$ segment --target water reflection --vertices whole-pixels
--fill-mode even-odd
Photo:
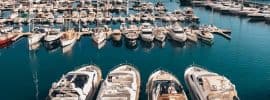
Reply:
[[[76,43],[76,42],[73,43],[64,47],[62,47],[62,51],[64,54],[71,55],[72,54],[72,50],[74,46]]]
[[[45,48],[49,51],[53,51],[52,52],[57,50],[60,46],[60,40],[59,39],[54,41],[48,42],[44,42],[44,44]]]
[[[125,39],[125,45],[127,49],[133,50],[137,50],[138,46],[137,40],[135,40]]]
[[[29,44],[29,49],[30,51],[34,51],[38,49],[39,49],[39,48],[41,44],[39,41],[38,43],[37,43],[30,45]]]
[[[154,46],[154,44],[155,43],[151,42],[140,41],[140,44],[143,49],[145,52],[149,52]]]
[[[123,43],[122,42],[122,38],[120,41],[116,41],[112,40],[112,45],[115,47],[121,47]]]
[[[106,39],[105,41],[103,41],[100,43],[95,43],[93,40],[92,44],[98,49],[100,49],[104,47],[106,43]]]
[[[168,41],[171,45],[172,47],[177,48],[183,48],[185,46],[185,42],[178,42],[174,40],[170,39]]]
[[[32,74],[33,81],[35,89],[35,99],[38,100],[39,100],[39,86],[38,71],[39,63],[37,59],[36,52],[29,52],[29,59],[30,67]]]
[[[154,41],[154,45],[155,45],[160,48],[164,48],[166,44],[165,40],[164,42],[156,41]]]

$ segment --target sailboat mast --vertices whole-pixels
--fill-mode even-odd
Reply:
[[[29,1],[28,16],[29,23],[28,27],[29,29],[29,33],[31,29],[30,30],[31,20],[30,16],[31,14],[30,10],[31,8],[31,1]]]
[[[244,4],[244,0],[242,0],[241,5],[241,12],[243,10]]]

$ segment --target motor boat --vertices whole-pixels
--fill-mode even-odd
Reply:
[[[55,50],[61,45],[60,38],[61,38],[63,33],[60,32],[60,30],[51,30],[47,32],[44,38],[45,43],[44,43],[46,48],[49,50]]]
[[[184,42],[188,39],[187,38],[186,34],[183,29],[180,25],[181,24],[176,23],[172,26],[171,27],[170,31],[171,30],[169,33],[169,35],[171,38],[172,39],[178,42]]]
[[[34,29],[30,36],[28,37],[28,41],[29,45],[33,45],[40,42],[41,39],[44,38],[45,34],[46,36],[46,30],[41,28],[36,28],[38,29]]]
[[[114,41],[120,41],[121,39],[121,35],[122,37],[121,31],[118,29],[114,30],[113,29],[111,36]]]
[[[85,66],[76,70],[68,72],[67,74],[62,76],[62,77],[58,82],[54,82],[52,85],[51,89],[49,90],[48,99],[51,100],[92,100],[97,91],[99,86],[102,79],[102,75],[101,71],[97,66],[93,65],[89,65]]]
[[[69,30],[65,32],[64,32],[61,38],[60,39],[62,48],[63,47],[64,47],[75,43],[77,39],[77,35],[75,31],[73,30]]]
[[[155,36],[154,37],[153,30],[153,26],[149,23],[142,23],[141,27],[140,28],[141,32],[140,35],[142,40],[148,42],[149,42],[153,41]]]
[[[191,65],[190,67],[186,69],[184,76],[185,81],[191,94],[192,99],[197,100],[240,100],[237,94],[237,92],[234,84],[232,84],[230,80],[224,76],[218,74],[213,72],[208,71],[199,67],[196,66],[198,65]]]
[[[130,65],[125,64],[121,64],[111,71],[108,74],[106,78],[102,84],[100,89],[96,100],[138,100],[139,98],[140,88],[140,84],[141,80],[139,71],[132,66]]]
[[[135,24],[131,24],[129,27],[128,29],[127,27],[125,34],[124,35],[127,39],[131,40],[135,40],[139,38],[139,32],[138,34],[139,30],[139,29]]]
[[[160,42],[164,42],[166,38],[167,32],[168,34],[167,30],[163,27],[157,27],[154,32],[155,36],[155,39],[159,41]]]
[[[107,36],[105,32],[105,28],[103,27],[96,27],[98,28],[94,29],[94,33],[92,34],[92,38],[96,44],[100,44],[104,42],[102,41],[106,41]]]
[[[182,85],[178,79],[173,75],[168,72],[167,72],[163,70],[159,70],[151,74],[151,75],[148,80],[146,88],[146,92],[148,95],[148,100],[188,100],[186,94]]]
[[[51,30],[49,31],[48,31],[44,38],[44,39],[46,42],[50,42],[60,39],[60,38],[63,34],[59,31],[61,30]]]

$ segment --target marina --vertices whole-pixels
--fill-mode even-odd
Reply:
[[[222,29],[220,29],[213,25],[210,27],[202,27],[197,25],[198,29],[186,26],[191,23],[199,23],[199,17],[196,16],[191,7],[186,7],[182,9],[177,9],[172,12],[167,12],[166,6],[161,2],[156,3],[139,1],[140,2],[124,1],[100,1],[96,2],[92,1],[50,1],[38,2],[22,1],[15,3],[17,4],[10,8],[7,3],[3,3],[1,11],[6,11],[2,15],[2,26],[1,31],[2,41],[4,41],[1,46],[2,48],[7,47],[10,43],[15,41],[24,36],[28,37],[29,46],[29,50],[36,50],[37,46],[33,49],[32,47],[38,43],[36,42],[42,42],[48,50],[53,50],[59,47],[58,45],[65,47],[73,44],[83,36],[90,35],[98,49],[100,49],[105,46],[108,39],[113,38],[113,40],[120,41],[122,34],[126,36],[126,38],[133,40],[133,45],[135,45],[135,39],[139,39],[145,42],[152,42],[156,40],[163,43],[167,37],[181,44],[187,41],[188,39],[196,43],[198,39],[209,42],[206,44],[211,45],[213,44],[212,38],[214,38],[212,34],[217,33],[228,39],[231,39],[230,34],[225,34]],[[135,30],[135,34],[139,34],[139,37],[129,35],[131,30]],[[112,30],[112,26],[121,23],[120,27]],[[14,9],[18,4],[20,8],[25,8],[22,12],[17,9]],[[28,33],[23,27],[24,26],[28,27]],[[187,34],[192,37],[187,38]],[[117,4],[120,8],[115,7]],[[4,1],[8,3],[12,1]],[[52,7],[49,3],[53,3]],[[203,35],[206,33],[211,35]],[[19,19],[19,22],[14,20]],[[13,34],[12,37],[8,34]],[[130,8],[135,7],[134,10]],[[230,33],[232,31],[226,30]],[[16,29],[17,26],[20,30]],[[187,25],[183,25],[185,22]],[[91,25],[96,27],[90,27]],[[185,30],[182,28],[185,26]],[[5,39],[6,35],[9,35]]]
[[[62,98],[66,97],[77,97],[79,94],[84,100],[85,95],[89,95],[95,99],[104,99],[112,97],[118,98],[146,100],[150,97],[154,100],[158,97],[163,99],[170,98],[183,98],[183,100],[195,100],[190,85],[185,78],[185,71],[193,65],[202,69],[210,73],[216,73],[214,79],[205,76],[203,82],[209,83],[215,91],[206,91],[213,93],[218,93],[222,92],[221,94],[208,96],[212,98],[232,98],[232,100],[255,100],[253,99],[265,100],[269,99],[269,61],[269,39],[270,26],[263,21],[251,22],[249,17],[244,17],[232,16],[200,7],[192,7],[180,6],[179,1],[142,1],[142,5],[131,7],[136,1],[129,0],[130,3],[115,3],[103,0],[97,7],[98,2],[88,3],[82,5],[77,1],[67,1],[74,3],[73,7],[81,6],[81,12],[77,9],[69,9],[69,3],[57,4],[64,6],[52,7],[46,6],[47,10],[33,8],[31,13],[42,12],[36,20],[28,21],[18,21],[16,16],[24,16],[23,9],[18,9],[18,15],[8,13],[15,11],[17,7],[11,7],[14,5],[4,5],[8,8],[1,8],[1,15],[5,19],[0,29],[1,33],[0,42],[6,45],[1,45],[0,54],[0,60],[1,66],[0,75],[4,76],[1,85],[3,99],[8,100],[42,100],[47,99],[54,90],[61,94],[51,96]],[[89,65],[100,68],[101,78],[98,88],[93,88],[95,96],[86,88],[80,87],[82,90],[77,87],[75,79],[81,80],[80,75],[74,76],[68,81],[64,81],[67,76],[84,72],[79,68],[83,68]],[[152,81],[153,76],[159,76],[154,73],[162,73],[167,78],[156,77],[156,81]],[[54,12],[55,10],[57,17],[51,18],[50,12]],[[191,16],[188,14],[195,14],[190,18],[183,18],[182,11],[184,16]],[[124,72],[121,68],[121,66],[129,66]],[[129,10],[125,9],[126,5],[131,6]],[[37,5],[43,5],[34,2],[32,6]],[[27,15],[28,9],[26,5],[25,12]],[[120,95],[109,95],[113,92]],[[228,88],[235,91],[227,92]],[[158,90],[153,93],[148,90]],[[227,83],[226,88],[221,86]],[[49,7],[54,9],[49,12]],[[82,95],[78,92],[85,91]],[[93,9],[89,13],[87,9]],[[73,91],[71,94],[65,91]],[[16,96],[10,96],[10,94],[16,94]],[[155,83],[155,85],[150,85],[151,82]],[[162,94],[157,96],[156,92]],[[160,12],[156,15],[150,13],[155,13]],[[11,18],[17,21],[8,20]],[[230,93],[230,95],[224,94],[223,93]],[[73,94],[75,89],[77,93]],[[63,11],[63,15],[59,14]],[[119,91],[115,91],[117,87]],[[41,18],[45,16],[49,17]]]

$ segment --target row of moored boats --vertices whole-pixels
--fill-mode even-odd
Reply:
[[[219,0],[215,1],[193,1],[193,3],[202,6],[206,6],[204,7],[210,8],[216,11],[219,11],[224,14],[229,14],[234,15],[245,16],[249,17],[251,21],[265,21],[270,22],[270,7],[268,6],[256,6],[244,5],[244,0],[241,1],[243,2],[235,2],[231,0]]]
[[[64,74],[61,79],[57,82],[53,83],[48,95],[47,99],[52,100],[94,100],[92,99],[101,100],[139,100],[140,96],[141,88],[141,79],[140,72],[134,66],[127,64],[121,64],[108,73],[104,81],[102,78],[102,73],[100,68],[95,65],[90,65],[84,66],[76,70],[68,72],[65,76]],[[198,67],[192,64],[190,67],[186,69],[184,76],[185,82],[187,84],[191,99],[196,100],[239,100],[235,86],[229,79],[224,76],[218,74]],[[148,100],[188,100],[187,94],[186,94],[182,84],[174,75],[166,71],[162,70],[157,70],[149,76],[148,81],[146,85],[146,91]]]
[[[156,40],[160,42],[164,42],[168,38],[169,38],[180,43],[187,42],[185,41],[197,42],[198,38],[207,41],[212,41],[214,38],[211,28],[212,29],[217,27],[207,26],[202,27],[196,31],[193,29],[186,27],[182,27],[179,23],[175,23],[165,27],[161,26],[157,26],[150,23],[143,23],[139,26],[135,24],[126,25],[126,23],[122,23],[119,29],[113,29],[106,25],[99,26],[95,28],[89,29],[91,28],[83,28],[81,32],[76,31],[72,28],[64,30],[64,31],[59,28],[52,28],[47,25],[35,26],[33,30],[28,34],[28,41],[30,49],[34,46],[42,41],[44,41],[46,48],[53,49],[59,46],[65,47],[74,45],[81,35],[86,34],[91,34],[91,37],[94,43],[98,45],[98,48],[102,48],[105,44],[107,39],[111,38],[114,41],[121,41],[123,37],[132,43],[136,43],[136,40],[140,38],[142,40],[146,42],[152,42]],[[0,34],[0,45],[7,45],[10,41],[16,37],[19,37],[19,34],[22,34],[22,31],[18,32],[14,32],[14,30],[9,30],[11,31],[4,32]],[[2,27],[0,30],[3,30],[8,27]]]

